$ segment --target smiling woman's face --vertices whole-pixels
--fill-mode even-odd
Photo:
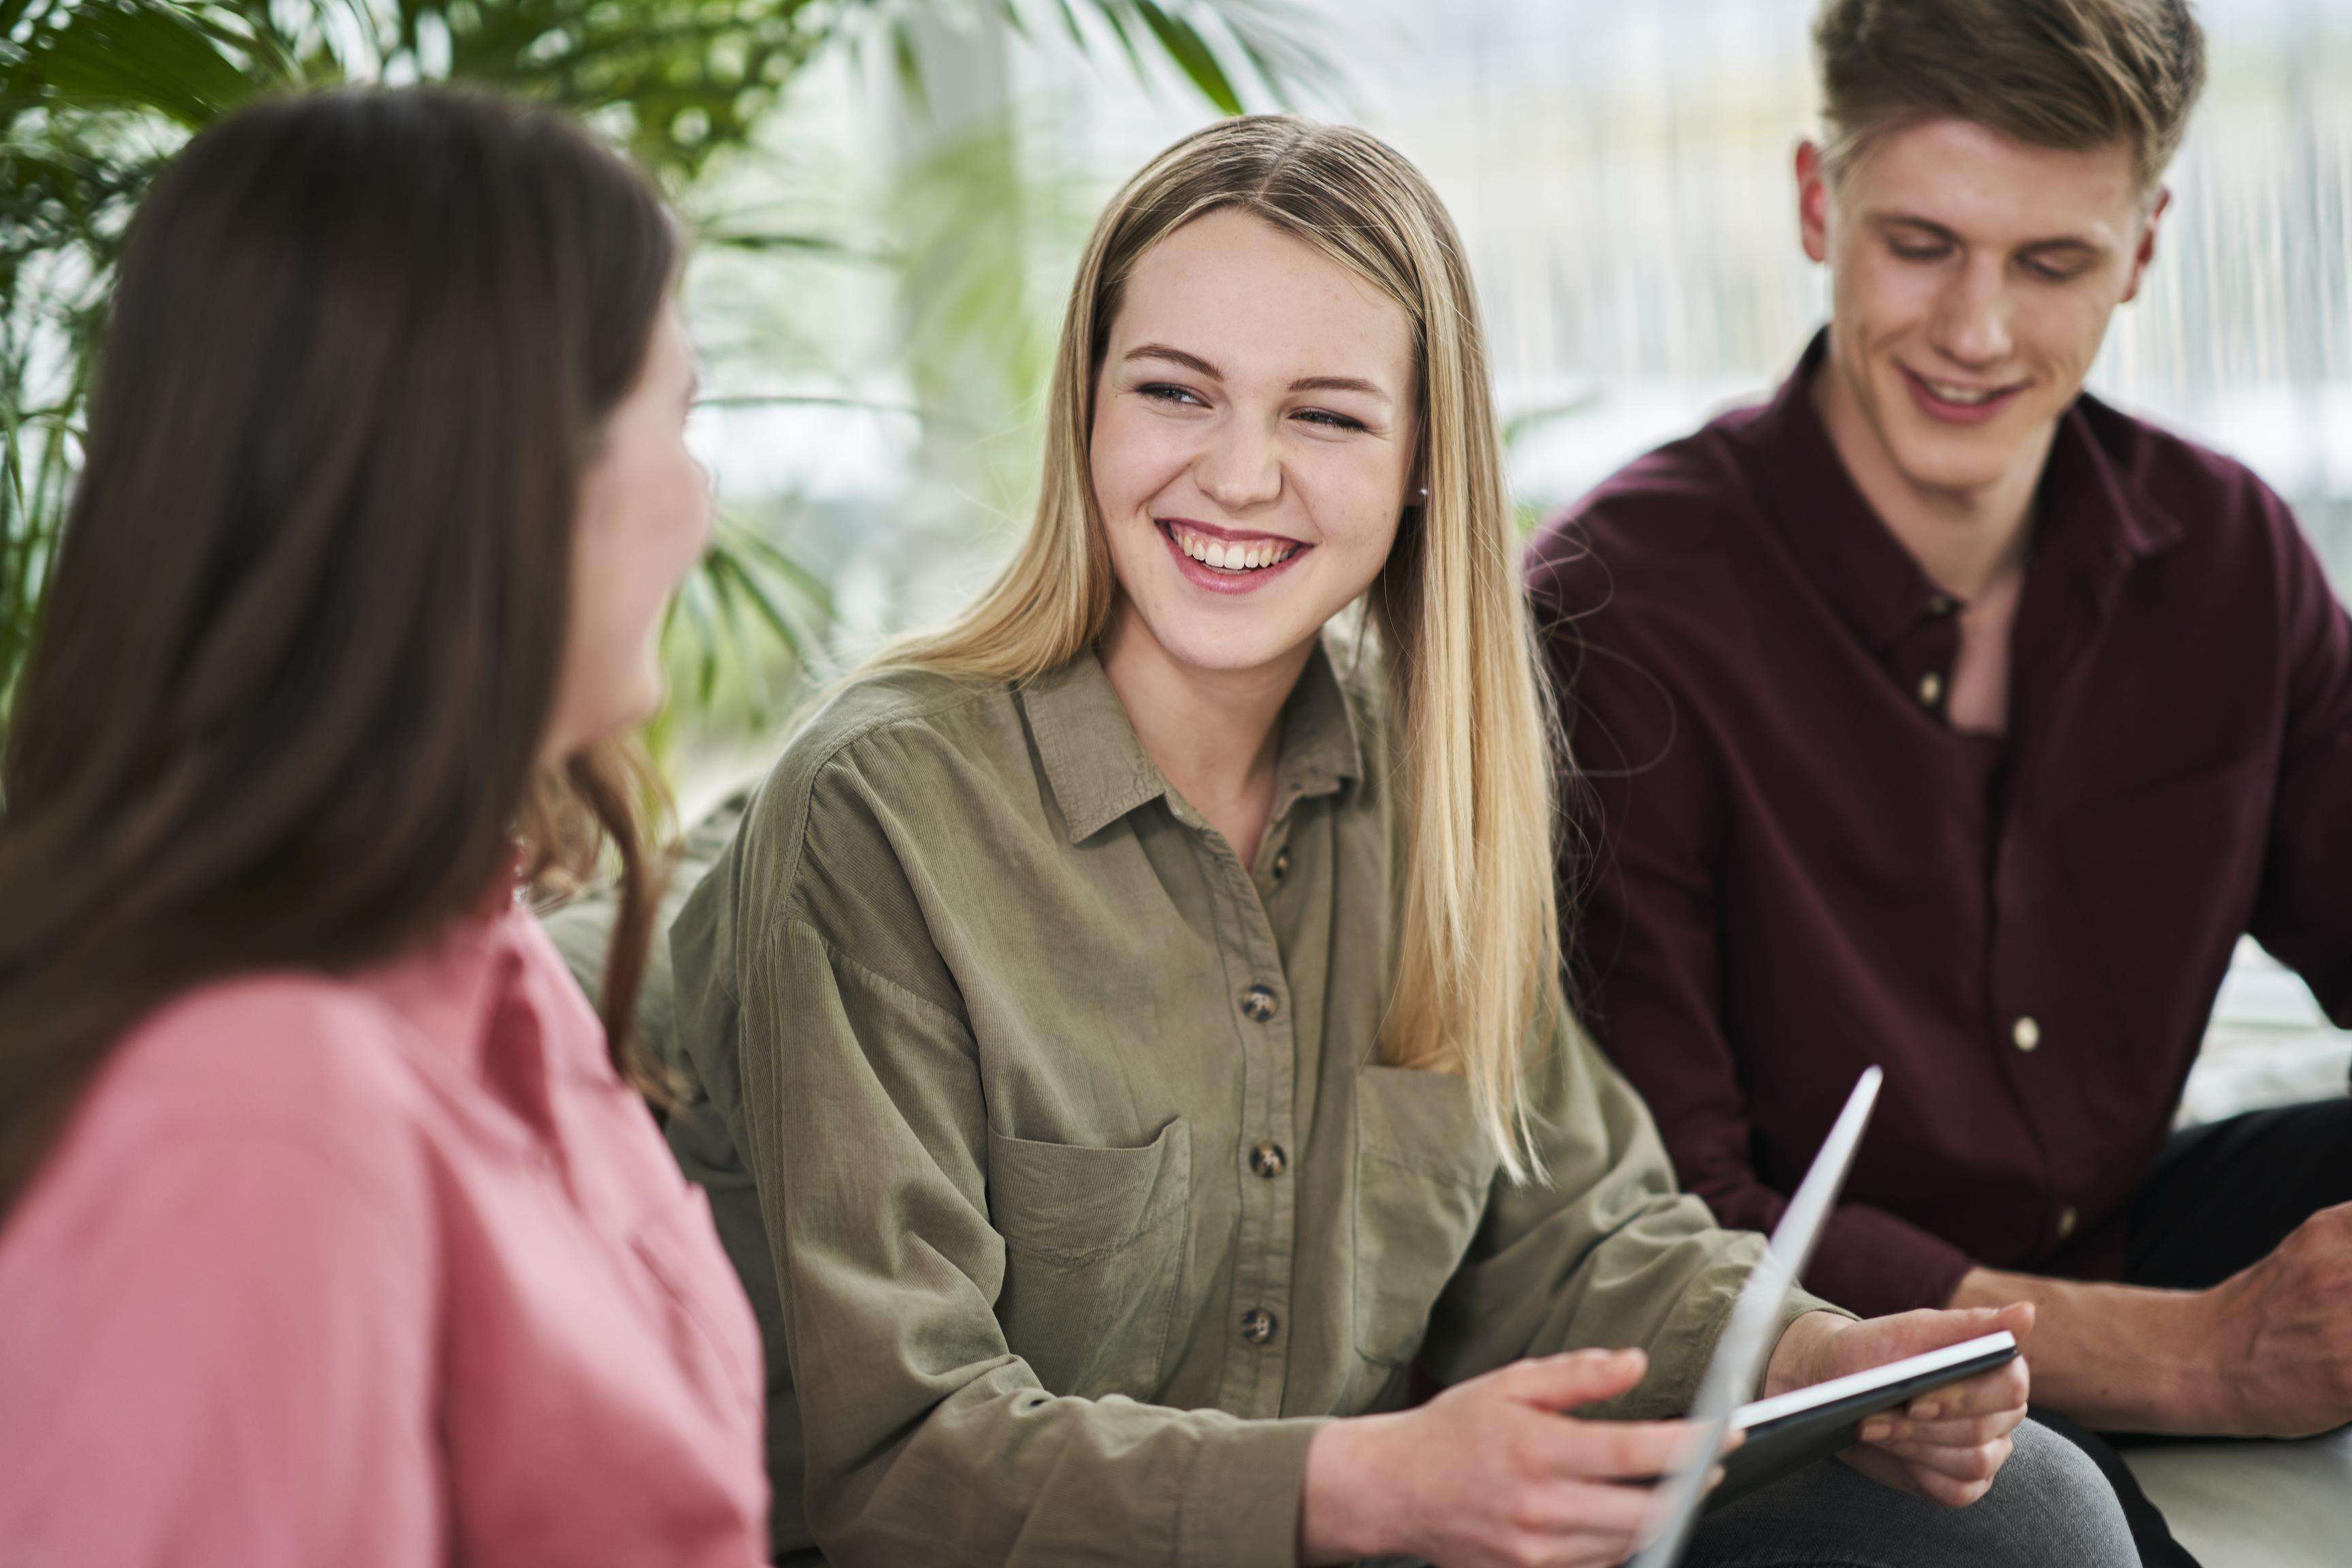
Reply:
[[[1096,383],[1090,474],[1123,602],[1173,662],[1202,670],[1245,672],[1298,655],[1330,618],[1364,592],[1382,567],[1397,532],[1416,446],[1419,416],[1412,324],[1402,306],[1310,245],[1239,209],[1221,209],[1184,225],[1144,255],[1130,272]]]

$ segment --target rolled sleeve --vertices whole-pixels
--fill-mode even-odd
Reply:
[[[1286,1568],[1297,1563],[1298,1532],[1308,1447],[1326,1418],[1232,1422],[1230,1430],[1201,1443],[1185,1486],[1175,1562],[1188,1568],[1216,1568],[1244,1564]]]
[[[1540,1075],[1545,1184],[1512,1183],[1500,1175],[1478,1241],[1440,1304],[1432,1364],[1445,1382],[1459,1381],[1518,1357],[1586,1347],[1640,1347],[1649,1355],[1650,1372],[1641,1386],[1594,1413],[1634,1417],[1677,1414],[1686,1409],[1743,1284],[1762,1253],[1761,1237],[1719,1227],[1703,1202],[1675,1189],[1671,1166],[1643,1102],[1575,1026],[1564,1026]],[[1782,1310],[1782,1327],[1810,1310],[1838,1310],[1799,1289]]]

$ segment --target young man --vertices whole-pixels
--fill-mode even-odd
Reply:
[[[2340,1099],[2168,1137],[2179,1091],[2238,937],[2248,931],[2307,980],[2332,1017],[2352,1024],[2352,627],[2286,507],[2245,468],[2082,394],[2114,310],[2135,296],[2154,258],[2167,196],[2159,183],[2202,79],[2202,39],[2184,0],[1824,0],[1815,28],[1829,135],[1796,156],[1801,242],[1833,278],[1832,321],[1775,397],[1639,460],[1541,532],[1530,576],[1591,809],[1591,853],[1567,870],[1582,913],[1580,976],[1596,1026],[1654,1111],[1684,1178],[1729,1226],[1769,1227],[1863,1065],[1888,1070],[1876,1122],[1807,1283],[1862,1312],[2032,1300],[2036,1399],[2107,1431],[2305,1435],[2352,1420],[2352,1103]]]

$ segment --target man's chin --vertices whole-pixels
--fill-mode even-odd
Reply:
[[[2026,458],[2027,442],[2016,438],[1957,440],[1946,439],[1906,441],[1891,454],[1906,482],[1919,491],[1958,497],[1979,494],[1998,489]]]

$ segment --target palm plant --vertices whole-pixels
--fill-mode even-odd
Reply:
[[[75,475],[103,308],[126,221],[150,178],[189,132],[257,95],[350,82],[454,79],[536,97],[581,113],[630,150],[688,212],[712,165],[749,146],[807,68],[833,49],[882,50],[918,102],[933,71],[920,39],[940,20],[1032,33],[1050,26],[1094,56],[1160,61],[1219,110],[1239,112],[1244,90],[1278,103],[1329,69],[1306,39],[1301,0],[0,0],[0,722],[34,626]],[[757,531],[723,522],[719,542],[673,613],[671,630],[694,672],[677,700],[707,705],[730,663],[753,658],[763,638],[798,658],[807,614],[824,612],[825,585]],[[752,255],[846,249],[834,236],[722,222],[707,226],[702,242]]]

